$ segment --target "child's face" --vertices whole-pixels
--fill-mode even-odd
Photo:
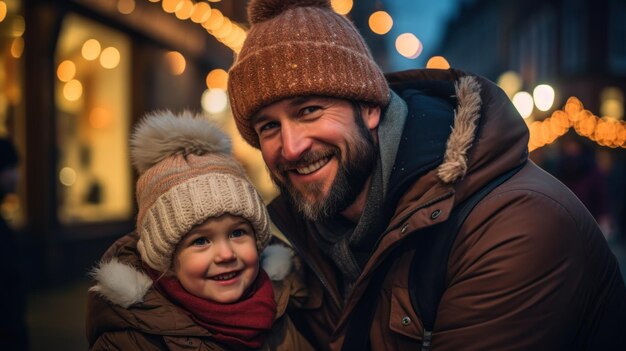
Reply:
[[[186,290],[193,295],[220,303],[231,303],[239,300],[244,292],[249,288],[256,278],[259,270],[259,262],[254,230],[247,220],[239,217],[226,214],[220,217],[212,218],[194,227],[180,242],[176,252],[174,271],[178,279]]]

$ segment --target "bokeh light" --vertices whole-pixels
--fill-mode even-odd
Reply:
[[[514,105],[520,114],[524,118],[528,118],[532,114],[534,102],[533,103],[533,98],[530,93],[524,91],[520,91],[514,95],[512,101]]]
[[[114,47],[106,47],[102,52],[100,56],[100,62],[103,68],[112,69],[118,66],[120,59],[120,54],[118,50]]]
[[[5,17],[6,19],[7,11],[7,5],[5,1],[0,1],[0,22],[4,21]]]
[[[136,3],[135,5],[135,0],[118,0],[117,7],[118,11],[123,14],[131,14],[135,9]]]
[[[381,35],[388,33],[391,29],[393,25],[393,20],[391,16],[387,12],[383,11],[375,11],[369,18],[368,23],[371,30],[375,33]]]
[[[535,87],[533,91],[533,97],[535,105],[540,111],[547,111],[551,109],[554,102],[555,96],[555,92],[553,88],[549,85],[545,84],[542,84]]]
[[[227,108],[228,104],[228,98],[226,92],[222,89],[207,89],[202,95],[201,100],[201,104],[204,110],[210,113],[215,114],[222,112]]]
[[[76,66],[73,61],[69,60],[64,60],[64,61],[60,63],[57,69],[57,76],[60,81],[66,82],[74,78],[76,73]]]
[[[65,98],[69,101],[77,101],[82,96],[83,90],[82,84],[78,80],[74,79],[65,83],[63,90],[63,94]]]
[[[502,73],[498,79],[497,83],[500,88],[506,93],[509,98],[512,98],[517,92],[521,90],[522,86],[522,80],[518,73],[514,71],[507,71]]]
[[[347,15],[352,9],[353,5],[353,1],[351,0],[331,0],[331,5],[334,11],[339,14],[342,15]]]
[[[207,88],[210,89],[218,89],[227,90],[228,74],[225,70],[221,69],[214,69],[207,74],[206,80]]]
[[[77,174],[75,170],[73,168],[69,167],[63,167],[60,171],[59,175],[59,179],[61,183],[65,186],[71,186],[76,182],[77,178]]]
[[[196,23],[202,23],[208,20],[211,15],[211,9],[210,5],[204,2],[198,2],[194,5],[191,16],[191,20]]]
[[[171,51],[165,54],[165,59],[169,67],[170,71],[173,75],[182,75],[186,68],[186,61],[184,57],[180,52],[175,51]]]
[[[99,42],[95,39],[88,39],[88,40],[84,42],[83,47],[82,45],[81,53],[83,57],[84,58],[89,61],[95,60],[100,55],[101,51],[101,46]]]
[[[397,50],[401,55],[410,59],[414,59],[418,57],[421,53],[423,49],[422,43],[414,34],[410,33],[403,33],[397,37],[395,44]]]
[[[194,3],[190,0],[183,0],[182,5],[175,13],[176,17],[181,20],[185,20],[189,19],[192,15],[194,11]]]
[[[449,69],[450,65],[446,59],[442,56],[432,56],[428,61],[426,65],[426,68],[433,69]]]

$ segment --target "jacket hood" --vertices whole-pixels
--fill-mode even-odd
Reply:
[[[450,102],[450,106],[436,107],[440,109],[449,109],[453,119],[448,126],[438,127],[449,129],[446,143],[430,157],[439,161],[435,174],[440,183],[454,185],[459,200],[465,198],[466,191],[475,191],[492,179],[526,161],[528,156],[528,129],[525,123],[504,92],[492,82],[479,76],[472,76],[457,70],[427,70],[406,71],[389,74],[387,78],[393,90],[401,95],[412,89],[423,95]],[[417,122],[416,129],[425,129],[425,133],[438,133],[429,122]],[[429,107],[423,106],[415,106],[418,112]],[[412,157],[421,151],[413,151]]]
[[[90,288],[88,291],[96,293],[108,301],[116,305],[126,308],[137,303],[143,302],[144,297],[153,284],[152,280],[147,274],[130,264],[121,262],[116,256],[107,261],[102,261],[90,272],[90,276],[96,281],[96,285]],[[292,270],[292,264],[293,252],[287,247],[280,245],[270,245],[263,252],[261,256],[261,265],[272,281],[279,281],[285,278]]]

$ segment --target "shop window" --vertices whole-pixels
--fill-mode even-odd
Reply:
[[[55,56],[56,74],[55,94],[57,119],[58,162],[56,176],[58,180],[58,217],[62,224],[124,220],[131,218],[133,209],[132,175],[128,149],[129,129],[131,124],[130,111],[130,69],[131,51],[129,38],[124,34],[87,19],[74,15],[69,15],[64,19]]]
[[[14,144],[19,156],[18,180],[16,192],[8,194],[0,199],[0,215],[14,226],[19,227],[25,223],[24,211],[25,185],[23,181],[24,167],[24,156],[25,144],[24,131],[23,76],[23,63],[22,59],[24,47],[23,35],[25,30],[25,23],[21,8],[21,1],[15,0],[11,1],[0,1],[0,138],[8,139]]]

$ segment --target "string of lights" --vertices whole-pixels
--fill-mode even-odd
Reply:
[[[563,109],[554,111],[551,116],[541,121],[534,121],[529,125],[530,137],[528,146],[530,151],[552,143],[567,132],[570,128],[574,128],[577,134],[588,138],[600,145],[615,148],[626,148],[626,124],[622,121],[611,118],[600,118],[585,108],[581,101],[575,97],[570,97],[567,101]]]

